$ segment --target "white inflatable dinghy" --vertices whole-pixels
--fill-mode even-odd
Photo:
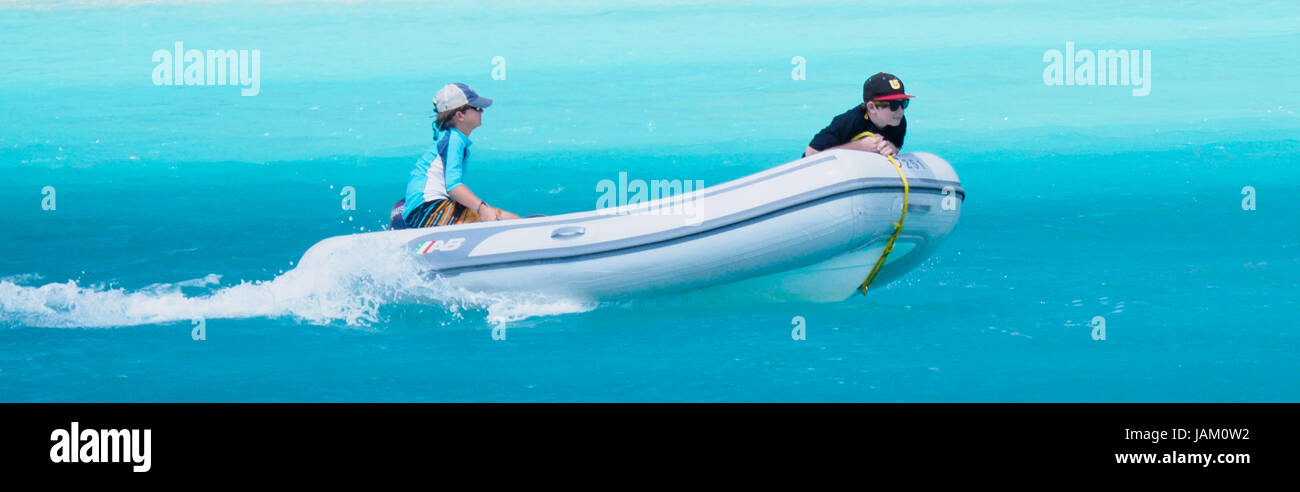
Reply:
[[[605,300],[697,289],[725,284],[777,300],[841,301],[856,294],[890,240],[904,204],[903,183],[894,165],[880,154],[838,149],[815,154],[762,172],[692,192],[628,206],[561,215],[430,228],[373,232],[324,239],[304,254],[303,261],[338,250],[397,244],[410,253],[426,274],[446,277],[458,287],[483,292],[538,292],[591,300]],[[931,255],[958,220],[965,195],[957,175],[948,162],[930,153],[910,153],[897,156],[910,188],[907,216],[891,253],[870,286],[876,289],[903,275]]]

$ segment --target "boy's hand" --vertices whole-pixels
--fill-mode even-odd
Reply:
[[[885,155],[892,155],[897,154],[898,150],[896,146],[887,140],[882,138],[880,143],[877,148],[876,152]]]
[[[878,148],[883,138],[878,135],[872,135],[849,143],[848,147],[855,150],[870,152],[878,152]]]
[[[479,214],[483,221],[495,221],[500,219],[498,212],[498,209],[490,206],[482,206]]]
[[[849,148],[868,152],[872,152],[884,155],[896,154],[898,150],[896,146],[880,135],[872,135],[867,137],[854,141],[849,144]]]
[[[497,220],[505,220],[518,219],[519,216],[515,214],[508,211],[500,210]]]

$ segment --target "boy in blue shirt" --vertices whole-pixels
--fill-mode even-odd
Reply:
[[[393,228],[429,227],[483,221],[518,219],[517,215],[491,206],[475,195],[463,181],[469,157],[470,133],[481,125],[482,111],[492,104],[492,100],[478,95],[464,83],[450,83],[439,90],[433,101],[438,113],[434,125],[435,144],[416,161],[409,178],[404,203],[401,207],[399,224],[397,206],[393,212]]]

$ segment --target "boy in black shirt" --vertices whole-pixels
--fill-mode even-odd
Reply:
[[[906,130],[906,121],[903,114],[911,96],[906,94],[900,80],[893,75],[881,72],[870,77],[864,84],[863,103],[834,118],[830,124],[814,136],[804,153],[804,157],[833,148],[845,148],[884,154],[896,154],[902,146]],[[873,135],[856,140],[852,140],[865,131]]]

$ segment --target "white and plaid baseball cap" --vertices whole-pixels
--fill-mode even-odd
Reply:
[[[473,107],[481,109],[489,107],[493,101],[489,98],[479,96],[475,91],[467,85],[462,83],[449,83],[440,89],[435,95],[433,102],[438,112],[446,111],[458,108],[467,104]]]

